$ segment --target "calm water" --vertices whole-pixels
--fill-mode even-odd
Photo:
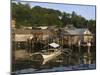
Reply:
[[[86,65],[82,64],[79,64],[81,65],[68,66],[62,66],[56,67],[45,69],[39,69],[29,68],[21,70],[18,70],[14,72],[17,74],[22,74],[33,73],[37,73],[50,72],[56,72],[67,71],[71,71],[84,70],[89,70],[96,69],[96,64],[89,64],[91,65],[85,64]]]
[[[91,47],[91,51],[90,49],[91,53],[91,64],[87,65],[89,64],[84,64],[83,61],[83,57],[85,53],[86,55],[87,51],[87,47],[81,47],[81,54],[80,52],[81,62],[80,60],[81,64],[78,64],[79,57],[78,59],[79,55],[78,50],[78,47],[73,47],[72,46],[73,50],[71,58],[71,63],[68,63],[64,65],[63,63],[50,63],[52,64],[48,63],[50,64],[43,66],[41,66],[37,68],[31,65],[35,65],[36,64],[28,61],[18,64],[13,64],[12,67],[13,71],[15,74],[30,73],[36,73],[49,72],[53,72],[66,71],[70,71],[83,70],[87,70],[96,69],[96,51],[95,47]]]

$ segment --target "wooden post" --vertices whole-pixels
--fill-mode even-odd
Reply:
[[[29,45],[30,49],[29,47],[29,53],[33,52],[32,51],[32,41],[33,37],[29,37],[29,41],[30,45],[29,43],[30,47]]]
[[[88,44],[87,42],[88,50],[88,64],[91,64],[91,52],[90,51],[91,45],[90,41]]]
[[[79,49],[79,65],[80,63],[80,51],[81,47],[80,49],[81,43],[80,39],[78,43]]]
[[[87,64],[87,54],[84,54],[84,59],[83,57],[84,64]]]

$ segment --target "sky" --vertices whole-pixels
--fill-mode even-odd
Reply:
[[[96,7],[93,5],[78,5],[68,4],[64,4],[50,3],[36,2],[21,2],[22,4],[26,4],[27,3],[32,7],[36,6],[40,6],[46,8],[55,9],[56,10],[60,10],[61,12],[72,13],[74,10],[76,13],[76,14],[80,15],[88,20],[92,19],[95,20],[96,18],[96,14],[95,16],[96,12]]]

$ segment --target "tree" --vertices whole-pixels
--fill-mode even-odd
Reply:
[[[88,25],[88,27],[91,31],[95,33],[95,27],[96,23],[95,25],[95,20],[89,20],[89,21],[85,19],[85,18],[80,15],[77,15],[73,10],[72,14],[64,12],[62,13],[61,11],[47,8],[42,8],[44,7],[37,6],[30,8],[30,5],[28,4],[22,4],[19,2],[20,3],[15,4],[17,3],[12,3],[12,19],[16,19],[16,26],[17,28],[23,26],[30,26],[34,27],[39,26],[51,25],[61,27],[63,26],[64,27],[68,24],[72,24],[76,27],[81,28],[86,28]]]
[[[63,26],[66,26],[67,24],[71,24],[71,20],[70,16],[72,15],[69,14],[64,12],[62,15],[62,19],[61,19]]]
[[[81,15],[77,15],[74,11],[72,13],[71,22],[75,27],[82,28],[86,28],[87,26],[87,20],[83,17]]]
[[[89,29],[92,33],[96,34],[96,20],[88,20],[88,21],[87,25]]]

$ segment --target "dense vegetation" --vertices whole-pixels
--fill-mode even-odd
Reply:
[[[80,15],[78,15],[73,11],[71,14],[66,12],[62,12],[58,10],[51,9],[45,8],[38,6],[33,7],[31,8],[28,4],[24,4],[24,5],[20,3],[16,4],[17,3],[12,3],[12,18],[17,20],[16,21],[17,28],[23,26],[40,26],[51,25],[55,26],[54,25],[59,27],[63,27],[67,25],[68,24],[72,24],[76,27],[86,28],[88,27],[94,34],[96,30],[95,31],[96,27],[96,21],[94,20],[88,20],[83,17]]]

